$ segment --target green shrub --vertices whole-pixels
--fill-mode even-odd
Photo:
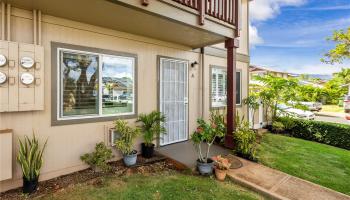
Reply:
[[[350,126],[348,125],[335,123],[315,121],[305,120],[301,119],[287,118],[283,117],[278,119],[278,121],[284,124],[286,133],[293,137],[295,137],[326,144],[346,149],[350,150]],[[293,124],[292,126],[289,124]]]
[[[113,157],[112,152],[112,150],[106,147],[106,145],[102,142],[98,143],[97,143],[95,147],[95,151],[91,153],[87,153],[83,155],[80,157],[82,161],[83,161],[94,169],[94,171],[103,170],[101,171],[106,171],[110,170],[110,166],[107,163],[107,161],[111,159]]]
[[[273,122],[272,127],[272,131],[276,133],[281,133],[285,131],[285,127],[283,123],[278,121],[274,121],[276,122]]]
[[[198,160],[203,163],[207,163],[208,161],[209,156],[210,152],[210,148],[213,144],[216,138],[219,137],[223,137],[225,133],[221,131],[221,127],[220,127],[212,121],[208,122],[200,118],[201,119],[197,119],[197,122],[198,126],[195,132],[191,135],[191,139],[196,149],[198,156]],[[206,154],[202,147],[205,143],[206,147]]]
[[[253,130],[249,128],[249,122],[245,121],[244,119],[240,120],[240,118],[237,114],[236,121],[237,128],[236,126],[236,131],[234,134],[233,133],[236,146],[235,147],[235,153],[240,156],[247,159],[252,160],[256,160],[256,134]]]

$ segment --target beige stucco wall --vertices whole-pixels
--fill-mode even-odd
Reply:
[[[107,143],[107,136],[106,127],[113,125],[111,121],[59,126],[51,126],[51,69],[51,41],[124,52],[136,54],[138,58],[138,94],[138,113],[146,113],[157,109],[157,56],[159,55],[189,60],[190,63],[195,61],[200,62],[200,55],[183,46],[116,31],[45,15],[42,16],[42,43],[45,53],[45,109],[41,111],[36,111],[5,113],[0,113],[0,129],[12,128],[14,137],[12,158],[13,168],[13,178],[9,180],[0,182],[0,191],[20,186],[22,176],[20,168],[15,159],[18,149],[17,137],[21,138],[25,135],[29,135],[34,131],[43,142],[48,137],[48,144],[44,156],[44,163],[40,179],[43,180],[70,173],[88,167],[79,160],[81,154],[91,151],[97,142],[103,141]],[[200,100],[201,96],[199,90],[201,86],[199,67],[193,68],[189,67],[189,126],[190,132],[196,128],[196,120],[201,114]],[[11,19],[13,27],[11,35],[13,40],[23,42],[32,43],[32,11],[15,9]],[[210,56],[205,56],[205,85],[204,112],[207,117],[209,113],[209,65],[226,66],[226,59]],[[238,68],[242,70],[242,97],[247,97],[248,67],[248,63],[237,62]],[[247,115],[245,106],[239,109]],[[116,159],[120,158],[120,154],[115,151]],[[134,147],[139,148],[140,138]],[[129,121],[134,123],[134,119]]]

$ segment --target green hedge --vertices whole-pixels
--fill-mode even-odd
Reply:
[[[313,141],[330,145],[350,150],[350,125],[326,122],[314,121],[298,119],[291,118],[286,117],[276,119],[284,125],[285,133],[293,137],[295,137]]]

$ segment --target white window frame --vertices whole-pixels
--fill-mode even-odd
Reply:
[[[227,69],[225,67],[215,66],[211,66],[210,73],[210,107],[213,108],[219,108],[226,107],[227,105],[227,103],[222,105],[213,105],[212,97],[213,93],[212,88],[213,90],[213,85],[212,87],[213,82],[212,77],[214,69],[219,69],[226,72],[226,80],[227,78]],[[239,92],[240,96],[239,99],[239,103],[236,102],[237,107],[242,105],[242,71],[240,70],[238,70],[235,72],[240,74],[240,78],[239,82],[240,82]],[[218,77],[217,79],[218,72],[216,75],[217,80],[216,81],[216,91],[218,88]]]
[[[87,51],[78,50],[66,48],[57,48],[57,86],[59,87],[57,90],[57,121],[62,121],[69,120],[84,119],[103,118],[123,116],[131,116],[136,114],[136,75],[136,67],[135,58],[131,56],[122,56],[110,54],[99,53]],[[67,116],[63,116],[63,98],[61,98],[61,94],[63,94],[63,84],[61,80],[61,52],[74,53],[87,54],[92,55],[96,55],[99,57],[98,70],[98,81],[99,81],[98,85],[99,89],[98,94],[98,114],[82,115]],[[103,56],[105,56],[125,59],[126,58],[132,60],[133,82],[133,101],[132,112],[127,113],[109,114],[102,114],[103,109],[102,98],[102,72]]]

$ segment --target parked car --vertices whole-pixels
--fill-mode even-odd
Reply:
[[[301,104],[307,106],[310,111],[318,111],[322,110],[322,103],[318,102],[300,102]]]
[[[283,116],[281,117],[288,116],[296,118],[304,119],[309,120],[313,120],[315,119],[315,115],[314,113],[310,111],[306,111],[299,109],[294,108],[290,106],[288,106],[284,104],[279,104],[278,107],[278,113],[277,111],[278,116]]]
[[[350,95],[346,95],[344,98],[344,103],[343,106],[344,104],[344,109],[345,113],[350,113]]]
[[[318,102],[298,102],[299,105],[300,104],[304,106],[306,106],[309,111],[318,111],[322,110],[322,103]],[[297,102],[287,102],[290,103],[292,105],[296,105],[298,103]]]

